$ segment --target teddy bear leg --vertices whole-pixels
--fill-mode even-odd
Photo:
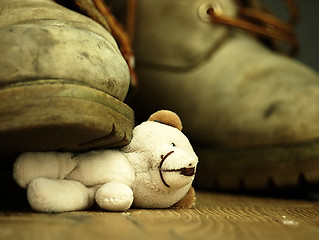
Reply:
[[[89,207],[93,204],[94,199],[94,195],[90,192],[91,190],[79,182],[71,180],[52,179],[46,178],[37,178],[32,180],[28,186],[27,191],[27,196],[29,203],[34,210],[42,212],[59,212],[79,210],[85,209]]]
[[[74,169],[76,165],[76,161],[72,158],[73,154],[68,152],[27,152],[21,154],[17,159],[14,164],[13,169],[13,176],[19,186],[26,189],[28,185],[33,179],[41,177],[56,179],[62,179],[70,172]]]
[[[131,188],[127,185],[119,182],[108,182],[101,186],[97,191],[95,195],[95,200],[100,207],[106,210],[111,211],[125,211],[130,208],[133,202],[133,192]]]

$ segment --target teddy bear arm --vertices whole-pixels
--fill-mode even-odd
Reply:
[[[119,182],[111,181],[113,182],[108,182],[103,185],[96,191],[95,196],[95,200],[98,205],[102,208],[109,211],[125,211],[130,208],[133,202],[133,192],[130,186],[127,185],[123,183]]]
[[[180,200],[178,202],[171,206],[171,208],[175,209],[188,208],[192,208],[195,206],[195,202],[196,198],[195,195],[195,191],[193,187],[191,187],[185,196]]]

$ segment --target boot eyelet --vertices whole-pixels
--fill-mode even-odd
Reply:
[[[224,14],[223,13],[223,11],[222,7],[219,2],[213,1],[211,2],[205,2],[200,5],[198,9],[199,16],[202,20],[206,22],[210,22],[211,21],[211,17],[210,16],[208,13],[208,9],[213,8],[215,13],[215,14],[220,15]]]

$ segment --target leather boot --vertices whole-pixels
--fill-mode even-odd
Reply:
[[[170,109],[180,115],[184,125],[184,131],[194,145],[200,161],[196,181],[199,187],[210,189],[216,187],[231,189],[243,187],[252,188],[262,188],[272,185],[281,187],[295,186],[304,181],[314,183],[319,181],[319,126],[317,122],[319,115],[319,78],[317,73],[306,66],[284,55],[272,51],[241,28],[228,27],[224,24],[212,21],[211,11],[227,20],[236,18],[239,14],[239,7],[234,0],[196,0],[192,1],[170,0],[138,0],[134,45],[137,71],[139,78],[139,90],[134,105],[137,116],[142,118],[158,109]]]
[[[85,16],[69,9],[51,0],[1,0],[0,5],[0,57],[0,155],[4,155],[26,151],[58,150],[81,151],[93,148],[123,146],[130,141],[134,124],[133,111],[123,101],[127,93],[130,83],[129,69],[113,37],[107,28],[107,21],[104,26]],[[92,1],[75,1],[82,2],[92,5]]]

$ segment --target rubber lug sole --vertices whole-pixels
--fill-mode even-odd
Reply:
[[[246,189],[250,190],[268,188],[280,188],[301,186],[307,184],[319,184],[319,140],[314,140],[308,142],[281,146],[250,149],[214,149],[199,147],[194,147],[200,161],[196,175],[195,182],[195,186],[204,189],[210,189],[233,190]]]
[[[132,130],[134,126],[134,112],[127,105],[113,97],[103,92],[89,87],[54,79],[50,80],[46,79],[20,84],[14,84],[0,89],[0,155],[5,155],[28,151],[50,151],[54,150],[71,151],[85,151],[89,149],[118,147],[128,144],[132,136]]]

